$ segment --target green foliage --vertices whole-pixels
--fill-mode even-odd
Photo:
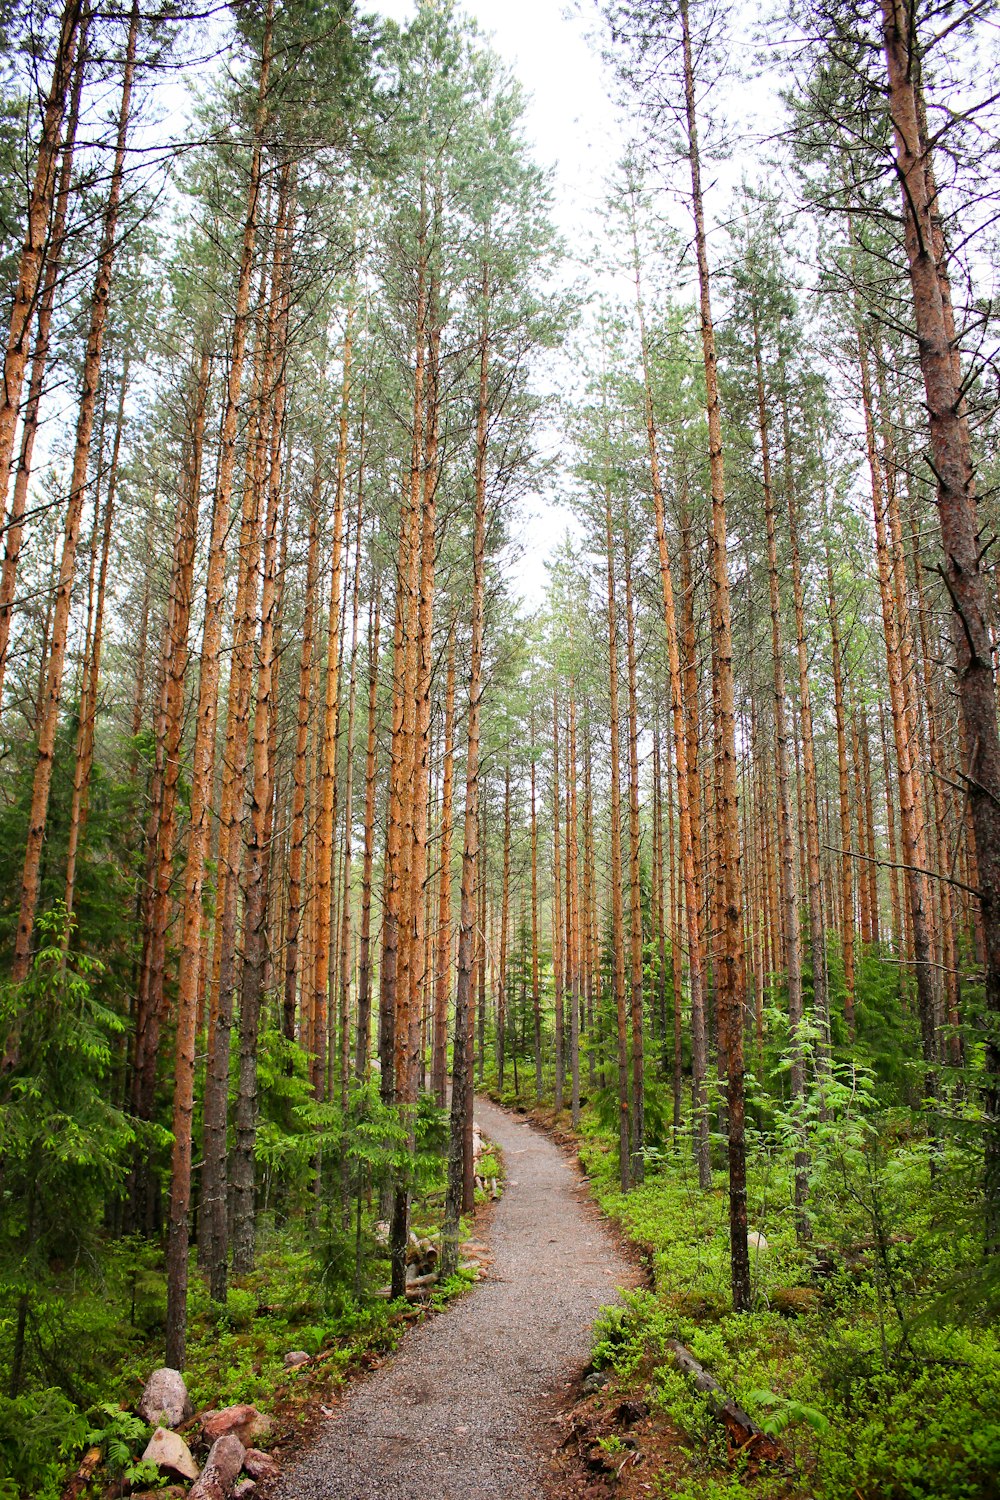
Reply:
[[[960,1130],[929,1140],[917,1113],[885,1102],[885,1079],[878,1068],[835,1063],[828,1077],[812,1079],[806,1100],[797,1109],[754,1084],[751,1115],[767,1125],[749,1129],[749,1226],[766,1234],[767,1249],[750,1250],[756,1308],[740,1317],[730,1312],[728,1208],[721,1171],[707,1194],[698,1189],[689,1133],[655,1153],[647,1180],[624,1197],[618,1189],[614,1134],[596,1106],[585,1115],[582,1158],[601,1204],[650,1255],[656,1287],[624,1294],[621,1305],[603,1311],[595,1326],[594,1362],[614,1372],[619,1389],[638,1388],[655,1412],[687,1435],[690,1476],[670,1475],[670,1493],[764,1499],[776,1493],[774,1475],[730,1472],[721,1427],[671,1356],[669,1341],[679,1339],[791,1457],[797,1477],[781,1494],[837,1500],[856,1491],[904,1500],[964,1500],[995,1494],[1000,1450],[1000,1339],[979,1311],[992,1296],[979,1268],[978,1186]],[[798,1241],[793,1203],[793,1157],[804,1138],[809,1150],[808,1242]],[[786,1060],[779,1057],[773,1077],[782,1078]]]
[[[40,1500],[57,1500],[62,1493],[67,1459],[88,1439],[88,1422],[63,1392],[55,1388],[44,1388],[13,1399],[0,1398],[0,1495],[5,1500],[18,1500],[22,1494],[30,1494]]]
[[[86,1442],[100,1447],[104,1464],[111,1476],[132,1485],[157,1479],[159,1471],[152,1465],[145,1465],[137,1459],[140,1449],[144,1448],[150,1436],[150,1427],[145,1421],[111,1402],[102,1402],[97,1410],[98,1423],[87,1434]]]

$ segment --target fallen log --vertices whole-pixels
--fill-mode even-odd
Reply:
[[[672,1339],[666,1344],[680,1370],[689,1377],[697,1390],[705,1396],[711,1414],[724,1425],[734,1450],[745,1450],[752,1447],[756,1458],[771,1462],[782,1461],[785,1456],[779,1445],[759,1427],[753,1418],[728,1395],[714,1378],[683,1344]]]

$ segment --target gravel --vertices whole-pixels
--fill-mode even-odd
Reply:
[[[410,1331],[396,1354],[369,1377],[351,1387],[318,1441],[286,1473],[274,1495],[280,1500],[541,1500],[545,1459],[554,1444],[550,1422],[560,1386],[582,1369],[590,1355],[592,1323],[600,1307],[617,1299],[617,1286],[634,1284],[635,1277],[558,1147],[527,1123],[482,1100],[476,1100],[476,1118],[484,1133],[503,1149],[508,1185],[478,1239],[487,1241],[493,1261],[486,1279],[441,1315]]]

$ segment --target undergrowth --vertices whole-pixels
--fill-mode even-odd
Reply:
[[[681,1433],[683,1461],[659,1477],[657,1493],[713,1500],[799,1496],[825,1500],[987,1500],[1000,1494],[1000,1341],[994,1316],[996,1287],[976,1276],[978,1245],[974,1192],[960,1140],[930,1141],[914,1133],[909,1112],[892,1110],[837,1115],[815,1133],[807,1237],[796,1237],[791,1164],[776,1135],[754,1137],[749,1152],[749,1224],[763,1239],[751,1253],[755,1309],[739,1317],[730,1311],[728,1207],[725,1173],[716,1170],[711,1192],[700,1192],[688,1137],[647,1153],[646,1180],[624,1197],[618,1188],[616,1144],[597,1107],[584,1111],[581,1157],[600,1205],[649,1256],[654,1286],[625,1294],[622,1306],[605,1309],[595,1333],[594,1363],[616,1372],[616,1388],[642,1395],[653,1413]],[[672,1359],[667,1341],[679,1339],[788,1454],[785,1470],[760,1468],[728,1453],[724,1431]]]

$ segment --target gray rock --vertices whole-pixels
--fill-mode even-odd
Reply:
[[[227,1433],[212,1444],[203,1472],[189,1493],[189,1500],[230,1500],[237,1479],[243,1466],[246,1451],[241,1441],[231,1433]]]
[[[609,1383],[610,1375],[605,1371],[594,1371],[585,1378],[581,1388],[584,1395],[594,1395]]]
[[[748,1234],[748,1248],[759,1252],[768,1250],[768,1243],[763,1233],[759,1231],[751,1230]]]
[[[283,1361],[285,1367],[291,1368],[295,1368],[309,1363],[311,1357],[306,1351],[298,1350],[286,1352]]]
[[[148,1379],[137,1408],[138,1414],[151,1425],[161,1424],[168,1428],[175,1428],[193,1416],[194,1412],[183,1377],[179,1371],[168,1367],[163,1367],[154,1371]]]
[[[256,1492],[257,1486],[254,1480],[250,1478],[242,1478],[236,1484],[233,1490],[233,1495],[232,1500],[249,1500]]]
[[[142,1456],[143,1461],[152,1463],[162,1470],[178,1477],[190,1480],[197,1480],[199,1473],[198,1467],[184,1439],[177,1434],[162,1427],[157,1427],[152,1436]]]

